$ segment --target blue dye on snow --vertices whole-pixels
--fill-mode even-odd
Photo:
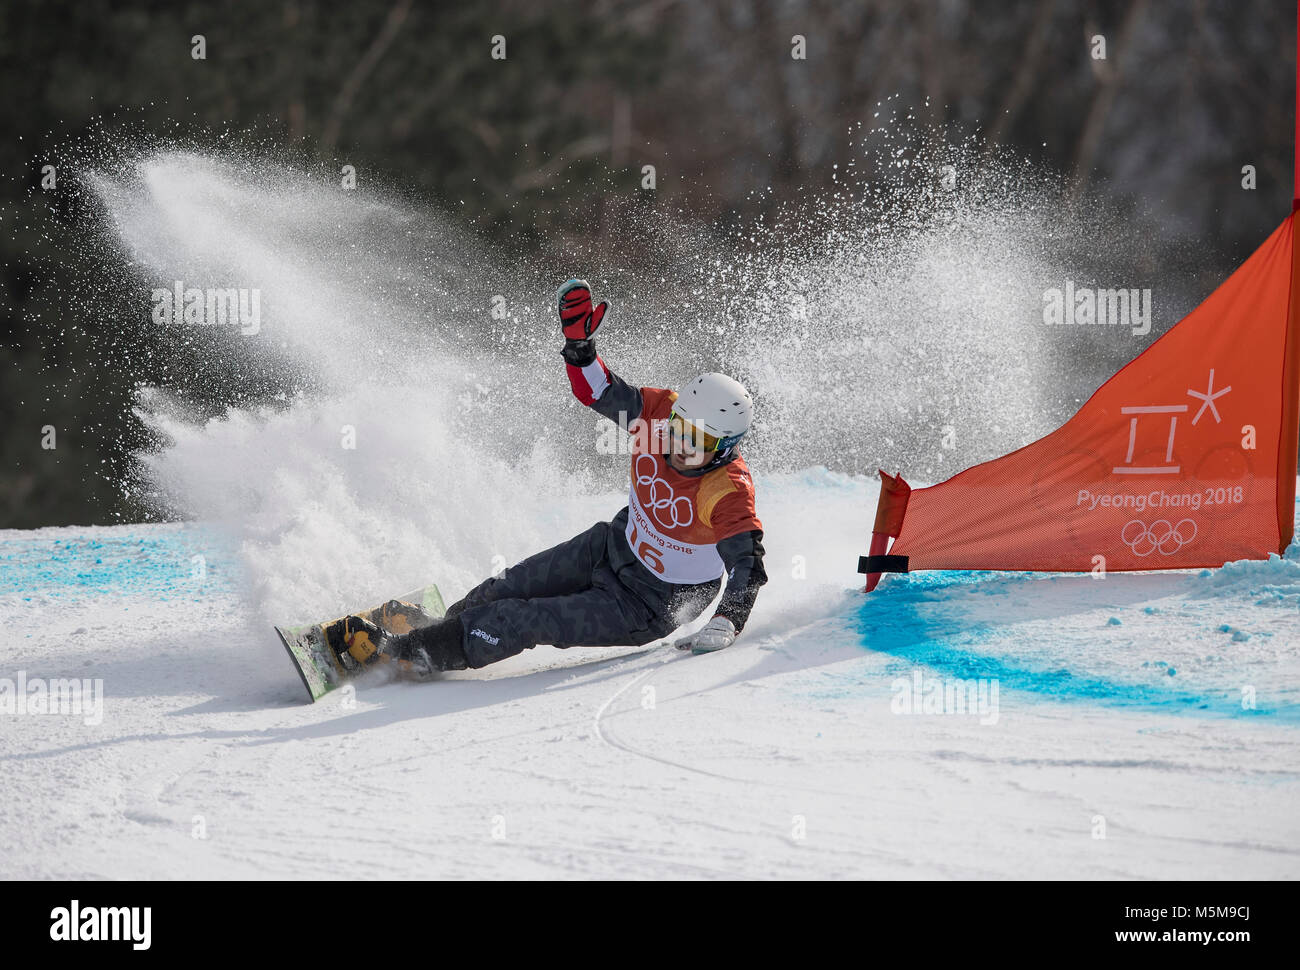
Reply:
[[[1149,711],[1154,713],[1243,718],[1260,717],[1300,724],[1300,705],[1284,704],[1243,709],[1236,688],[1209,694],[1174,689],[1166,684],[1124,683],[1088,673],[1078,673],[1064,667],[1036,670],[1011,658],[967,650],[958,645],[993,640],[1001,628],[991,623],[963,618],[956,609],[942,609],[948,594],[964,586],[992,585],[983,592],[1010,592],[1017,585],[1044,579],[1043,574],[937,571],[894,577],[865,598],[856,618],[862,644],[870,650],[891,655],[906,663],[890,665],[889,677],[906,676],[911,668],[922,665],[942,677],[965,680],[997,679],[1000,692],[1021,691],[1064,703],[1084,703]],[[1172,678],[1177,672],[1170,666],[1166,672]]]
[[[19,594],[27,602],[38,596],[69,599],[103,595],[151,595],[160,599],[193,598],[230,590],[236,568],[236,557],[230,541],[212,529],[200,526],[180,527],[147,527],[149,534],[67,536],[65,532],[56,537],[33,536],[7,539],[0,545],[0,595]],[[201,570],[193,557],[202,555]]]

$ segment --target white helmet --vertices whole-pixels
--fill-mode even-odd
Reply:
[[[753,410],[752,399],[741,383],[728,376],[710,372],[699,376],[679,391],[673,410],[674,414],[716,440],[712,449],[724,453],[738,443],[751,426]]]

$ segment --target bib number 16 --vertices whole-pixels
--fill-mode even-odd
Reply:
[[[638,538],[639,534],[637,529],[634,525],[630,537],[630,544],[635,553],[647,567],[658,573],[663,573],[665,568],[659,553],[648,541],[641,541],[638,546]]]

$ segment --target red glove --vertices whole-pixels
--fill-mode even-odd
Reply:
[[[559,315],[565,337],[569,340],[586,340],[591,338],[601,322],[608,308],[608,302],[602,302],[593,308],[590,288],[586,280],[570,279],[559,290],[557,294]]]

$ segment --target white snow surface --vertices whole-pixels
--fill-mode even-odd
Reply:
[[[0,800],[0,857],[7,878],[1157,878],[1293,878],[1300,873],[1300,663],[1300,553],[1202,571],[1090,576],[992,573],[891,576],[865,597],[853,569],[866,544],[876,486],[868,479],[815,470],[757,477],[771,579],[746,630],[731,649],[694,657],[668,647],[532,650],[501,664],[426,684],[366,682],[311,704],[264,616],[268,584],[249,570],[248,537],[212,523],[0,531],[0,621],[8,636],[2,677],[103,679],[103,718],[26,712],[0,716],[0,761],[8,797]],[[997,715],[899,712],[898,687],[912,679],[994,678],[999,686]],[[609,492],[540,527],[526,542],[557,542],[621,505]],[[472,567],[450,576],[428,571],[450,602],[476,581]],[[314,589],[308,566],[279,580]]]

